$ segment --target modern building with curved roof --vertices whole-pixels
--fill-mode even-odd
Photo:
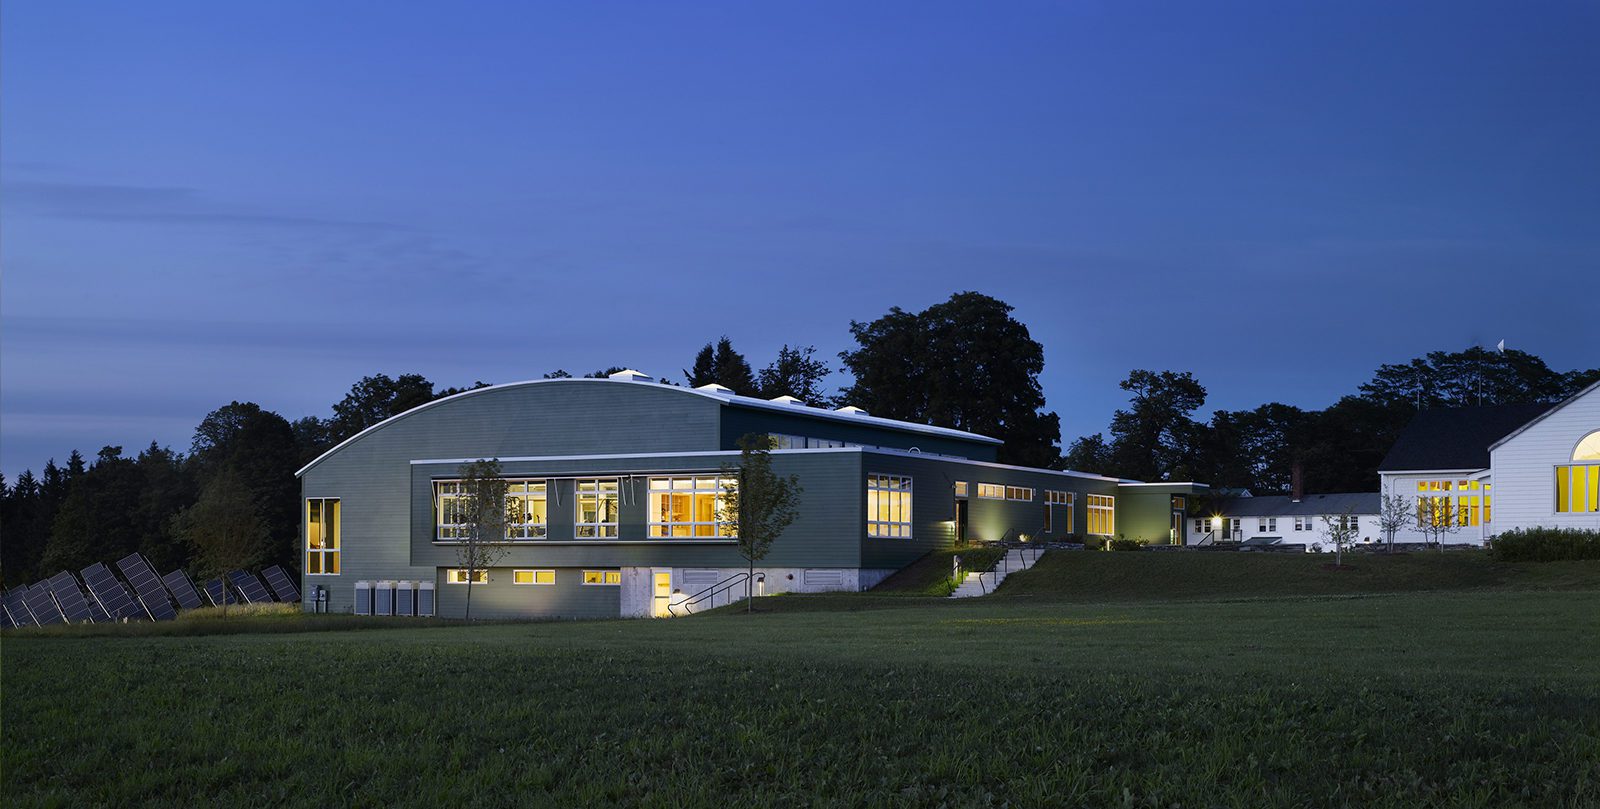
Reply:
[[[1143,486],[1131,500],[1142,505],[1118,510],[1118,491],[1132,482],[1091,474],[1009,466],[994,462],[1000,441],[973,433],[876,417],[856,408],[829,409],[741,396],[715,386],[691,389],[661,383],[629,370],[605,379],[541,380],[485,387],[430,402],[366,429],[301,468],[306,603],[338,611],[386,613],[436,606],[437,615],[463,614],[466,572],[457,566],[462,530],[455,516],[461,465],[480,459],[496,459],[509,485],[504,557],[472,586],[474,617],[602,617],[659,615],[747,569],[721,504],[724,481],[738,460],[742,435],[772,435],[774,472],[798,477],[802,490],[797,518],[757,564],[753,590],[764,593],[865,589],[930,551],[965,540],[1058,539],[1077,534],[1115,535],[1137,525],[1154,541],[1183,543],[1183,520],[1165,493]],[[724,603],[745,589],[729,586],[725,595],[698,600],[691,608]]]

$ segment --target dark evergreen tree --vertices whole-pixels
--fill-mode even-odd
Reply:
[[[107,446],[98,453],[95,463],[74,478],[51,523],[49,537],[37,573],[42,577],[64,570],[76,571],[97,561],[115,560],[139,549],[139,533],[134,521],[139,506],[143,479],[134,461],[121,455],[121,446]],[[82,457],[74,453],[81,466]],[[74,465],[69,461],[69,474]]]
[[[1044,411],[1045,399],[1037,378],[1044,366],[1043,347],[1032,339],[1025,325],[1011,317],[1012,306],[976,292],[962,292],[915,315],[894,307],[884,316],[868,323],[852,322],[851,331],[859,347],[839,356],[855,380],[840,393],[839,402],[861,406],[875,415],[934,424],[988,435],[1005,441],[998,455],[1003,462],[1040,467],[1052,467],[1060,462],[1058,415]]]
[[[192,452],[196,485],[202,488],[225,471],[231,472],[250,491],[276,551],[272,561],[297,567],[299,535],[299,486],[294,474],[300,466],[300,450],[293,428],[284,418],[253,403],[233,402],[208,415],[197,429]]]
[[[759,390],[751,367],[746,358],[732,347],[731,340],[723,335],[715,344],[707,343],[697,354],[692,368],[683,371],[689,387],[698,387],[709,384],[719,384],[741,395],[756,395]]]
[[[174,530],[173,519],[181,509],[193,502],[196,495],[189,476],[185,472],[183,457],[153,442],[134,460],[142,479],[139,500],[133,517],[138,549],[160,572],[185,566],[189,558],[188,550]]]

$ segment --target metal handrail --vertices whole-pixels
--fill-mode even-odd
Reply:
[[[684,615],[692,614],[690,607],[707,599],[713,599],[717,594],[751,578],[750,573],[746,572],[739,572],[697,593],[681,602],[674,604],[669,602],[668,607],[669,614],[675,617],[681,617],[675,610],[680,606],[685,609]]]

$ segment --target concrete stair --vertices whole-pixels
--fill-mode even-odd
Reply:
[[[968,572],[949,597],[954,598],[978,597],[994,592],[1008,575],[1030,568],[1045,551],[1041,548],[1011,548],[991,571],[977,572]]]

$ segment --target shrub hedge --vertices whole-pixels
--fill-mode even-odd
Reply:
[[[1113,551],[1138,551],[1144,549],[1144,544],[1138,540],[1123,538],[1118,538],[1111,540],[1110,546]]]
[[[1490,554],[1495,560],[1513,562],[1537,562],[1579,560],[1600,560],[1600,531],[1582,529],[1533,527],[1509,530],[1496,535],[1490,544]]]

